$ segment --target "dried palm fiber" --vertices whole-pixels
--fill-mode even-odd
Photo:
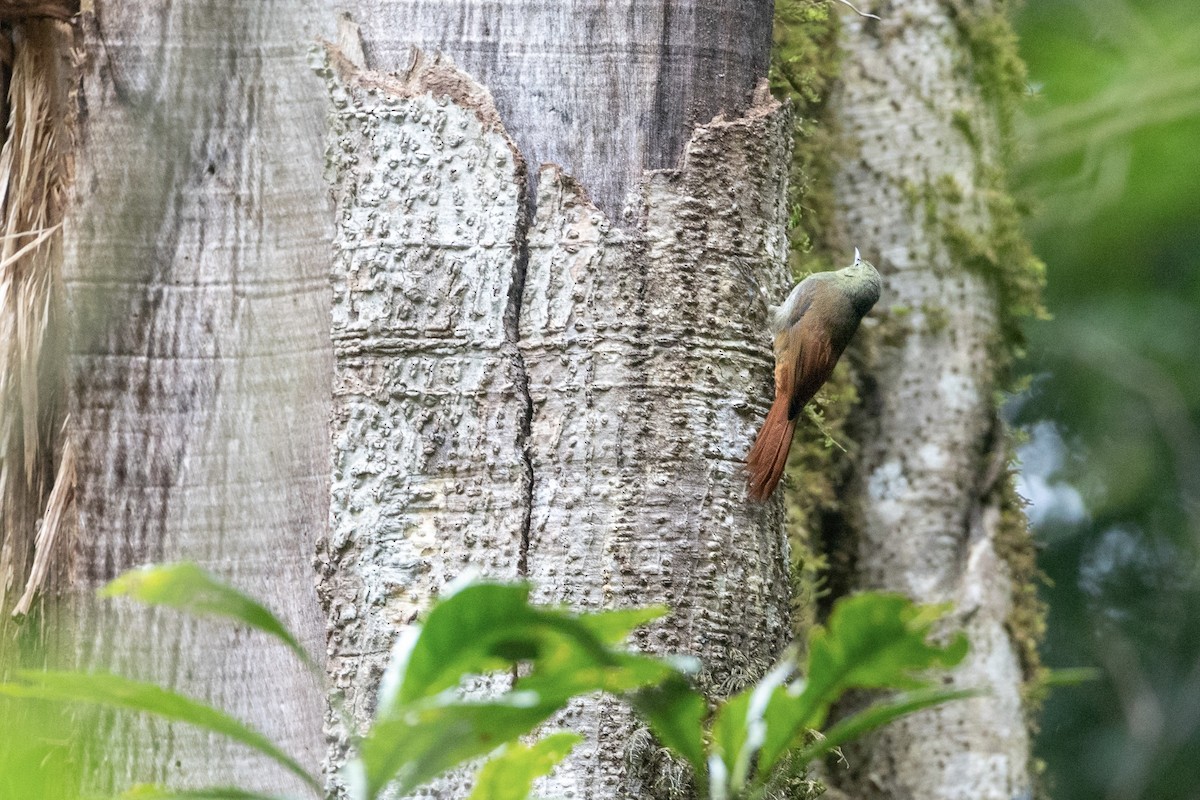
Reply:
[[[7,123],[0,158],[0,376],[0,609],[8,609],[12,591],[24,588],[14,614],[27,614],[40,583],[47,576],[54,544],[68,518],[74,480],[74,461],[66,428],[64,343],[61,272],[62,254],[61,224],[69,169],[70,144],[68,137],[69,69],[63,61],[71,40],[68,27],[48,19],[28,19],[10,28]]]

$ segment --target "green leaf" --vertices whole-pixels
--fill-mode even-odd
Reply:
[[[810,690],[823,695],[844,688],[890,688],[917,689],[927,682],[913,674],[934,667],[950,667],[959,663],[967,652],[967,639],[959,633],[944,647],[928,642],[934,624],[948,609],[943,606],[919,606],[901,595],[881,593],[866,593],[842,599],[836,604],[825,629],[816,628],[810,638],[807,676]]]
[[[822,736],[799,751],[795,757],[794,766],[802,766],[830,752],[836,748],[894,720],[920,710],[954,700],[979,696],[981,692],[970,690],[925,689],[904,694],[885,702],[877,703],[860,712],[840,721]]]
[[[266,756],[303,779],[306,784],[319,792],[320,784],[297,763],[263,735],[223,712],[187,697],[152,684],[134,681],[115,675],[99,673],[21,671],[16,674],[20,683],[0,683],[0,694],[16,697],[35,698],[60,702],[78,702],[149,713],[165,719],[185,722],[240,742]]]
[[[580,650],[570,641],[554,642],[534,665],[534,672],[516,682],[517,689],[534,692],[543,697],[564,699],[597,691],[620,694],[658,683],[680,673],[670,663],[656,658],[611,650],[606,663],[598,661],[593,654]]]
[[[612,611],[578,615],[562,609],[531,606],[528,586],[472,582],[447,595],[431,609],[423,625],[407,628],[398,638],[392,663],[385,672],[376,724],[362,744],[360,763],[351,771],[360,778],[365,796],[372,796],[393,779],[401,795],[462,761],[482,755],[533,730],[577,695],[603,691],[620,694],[642,689],[681,674],[681,664],[612,647],[637,626],[662,615],[663,609]],[[512,692],[484,701],[465,701],[457,693],[464,677],[505,669],[517,664],[524,665]]]
[[[928,642],[933,626],[946,611],[945,607],[919,606],[899,594],[866,593],[844,598],[835,605],[826,627],[815,628],[810,635],[805,679],[776,692],[764,713],[766,730],[757,765],[758,774],[766,775],[789,749],[794,748],[807,729],[820,728],[832,704],[847,690],[879,688],[919,689],[928,682],[918,674],[933,667],[954,667],[966,655],[967,641],[960,633],[945,647]]]
[[[119,796],[119,800],[283,800],[282,796],[256,793],[233,787],[216,787],[175,790],[153,784],[139,784],[127,790]]]
[[[611,648],[633,628],[659,616],[662,610],[609,611],[580,615],[557,609],[529,605],[529,586],[478,583],[465,586],[433,607],[404,658],[403,676],[389,706],[408,704],[459,685],[464,676],[496,671],[526,661],[534,666],[531,675],[521,680],[521,686],[548,697],[601,690],[619,693],[654,682],[674,673],[676,669],[662,660]]]
[[[748,727],[746,723],[750,701],[750,690],[744,690],[729,698],[719,705],[714,716],[711,732],[713,754],[720,759],[724,766],[726,782],[731,782],[735,763],[739,754],[744,750],[748,734]]]
[[[543,622],[528,601],[529,587],[525,584],[481,583],[467,585],[437,603],[430,611],[407,657],[402,680],[395,701],[403,704],[435,695],[444,690],[458,685],[464,676],[492,672],[539,656]]]
[[[7,800],[74,800],[80,797],[80,787],[85,784],[84,767],[79,756],[81,752],[104,753],[106,740],[98,735],[93,713],[80,713],[79,709],[40,700],[0,696],[0,798]],[[0,655],[0,671],[9,665]]]
[[[299,642],[275,615],[260,603],[223,582],[194,563],[181,562],[169,564],[145,566],[127,571],[100,589],[100,597],[126,596],[148,605],[162,605],[197,615],[210,615],[234,620],[273,636],[288,646],[306,665],[315,670],[316,666]]]
[[[500,753],[488,760],[478,772],[474,788],[468,800],[524,800],[528,797],[535,779],[549,773],[583,738],[577,734],[568,732],[559,732],[548,735],[531,746],[515,743],[507,744]]]
[[[580,623],[605,645],[614,646],[622,644],[636,628],[663,617],[671,611],[668,607],[661,605],[639,608],[605,610],[580,614],[578,618]]]
[[[628,696],[632,705],[646,721],[661,743],[688,761],[697,776],[703,776],[707,769],[704,739],[704,723],[708,711],[706,699],[692,688],[683,676],[672,676],[661,684],[641,690]]]
[[[407,707],[395,716],[378,721],[360,746],[360,761],[367,797],[374,797],[392,781],[396,796],[404,796],[426,781],[463,762],[483,755],[530,732],[566,704],[566,698],[556,702],[544,703],[531,693],[511,691],[493,701],[472,703],[453,702],[453,693],[447,693],[443,702],[434,701]]]
[[[933,626],[947,610],[944,606],[919,606],[901,595],[882,593],[866,593],[841,599],[834,607],[827,626],[815,628],[810,637],[804,694],[808,702],[806,711],[812,715],[808,727],[819,727],[830,705],[842,692],[852,688],[918,689],[928,682],[916,674],[935,667],[947,668],[958,664],[967,653],[966,637],[959,633],[944,647],[928,642]]]
[[[807,730],[814,727],[812,697],[804,693],[805,682],[801,680],[776,690],[763,715],[766,732],[759,754],[759,773],[764,774],[775,766],[782,755],[795,745],[797,737]]]
[[[714,752],[723,762],[730,795],[736,796],[745,788],[758,755],[764,744],[775,731],[769,716],[788,700],[784,684],[795,672],[794,650],[788,653],[772,670],[757,683],[732,696],[719,707],[715,716],[712,735]]]

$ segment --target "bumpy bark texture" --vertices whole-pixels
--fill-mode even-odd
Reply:
[[[901,720],[849,755],[851,794],[858,797],[1002,800],[1030,795],[1029,738],[1019,692],[1023,675],[1006,623],[1013,599],[1010,572],[995,550],[1005,443],[998,433],[995,405],[999,312],[995,278],[966,268],[952,245],[951,229],[987,238],[993,223],[988,210],[989,170],[997,169],[999,147],[995,112],[983,98],[967,47],[953,19],[954,2],[915,0],[873,8],[883,22],[847,16],[842,44],[845,53],[841,83],[834,98],[841,134],[853,151],[835,178],[842,235],[858,244],[884,275],[885,294],[878,307],[882,319],[868,348],[863,413],[859,416],[860,478],[848,499],[856,522],[856,587],[897,590],[923,602],[951,601],[973,647],[964,665],[953,673],[955,685],[988,689],[988,695]]]
[[[764,351],[765,308],[753,281],[762,279],[778,299],[785,285],[784,189],[789,147],[788,114],[765,96],[745,116],[696,128],[679,169],[646,174],[630,229],[613,227],[576,183],[552,166],[542,170],[519,329],[533,407],[530,447],[534,481],[527,570],[541,597],[588,609],[668,603],[676,612],[637,640],[647,650],[696,654],[707,664],[700,684],[720,696],[758,679],[789,638],[789,590],[780,507],[747,503],[741,460],[765,407],[745,399],[768,396],[770,362]],[[632,721],[614,702],[578,703],[565,721],[591,734],[544,796],[620,796],[648,753],[631,744]]]
[[[542,169],[533,220],[526,216],[524,161],[506,134],[489,92],[445,59],[419,53],[399,76],[365,71],[334,50],[326,69],[336,119],[330,157],[339,209],[334,272],[334,336],[337,341],[331,537],[325,550],[334,677],[358,720],[366,719],[394,631],[469,564],[495,577],[529,576],[543,599],[589,610],[669,602],[677,613],[638,641],[649,650],[697,653],[708,665],[700,681],[717,695],[742,687],[764,672],[790,636],[786,547],[778,505],[747,505],[740,461],[770,398],[771,371],[762,284],[775,301],[787,290],[784,189],[790,140],[788,113],[762,91],[742,116],[715,120],[694,130],[678,169],[647,172],[619,225],[591,201],[583,187],[556,165]],[[640,793],[656,755],[627,712],[608,700],[576,703],[561,719],[588,737],[543,789],[545,796],[610,797]],[[426,790],[440,797],[462,791],[459,776]]]
[[[338,206],[332,329],[336,355],[333,437],[332,531],[321,552],[327,579],[322,590],[329,614],[331,675],[357,721],[365,727],[396,630],[415,617],[447,582],[473,566],[490,578],[517,578],[529,511],[530,477],[524,450],[529,411],[514,333],[519,287],[518,255],[525,226],[523,161],[503,129],[487,92],[443,60],[421,57],[403,77],[362,71],[334,50],[326,70],[335,111],[330,152]],[[335,725],[333,736],[340,744],[346,733]]]
[[[191,621],[124,603],[97,603],[91,590],[124,569],[148,561],[194,559],[266,601],[316,654],[324,642],[311,565],[313,543],[327,526],[329,370],[327,270],[330,208],[321,174],[326,99],[304,56],[315,8],[298,2],[288,7],[248,0],[242,2],[102,3],[82,20],[80,135],[75,190],[63,240],[68,297],[76,326],[71,358],[71,413],[78,450],[78,536],[71,580],[85,663],[195,693],[253,723],[315,770],[321,761],[322,689],[283,647],[224,623]],[[295,779],[238,746],[186,728],[134,720],[114,728],[102,783],[123,788],[133,778],[182,785],[226,785],[233,780],[270,792],[299,792]]]

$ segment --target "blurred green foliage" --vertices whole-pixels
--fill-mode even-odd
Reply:
[[[53,703],[0,697],[0,800],[67,800],[78,796],[82,773],[81,763],[82,733],[89,728],[72,710]]]
[[[1044,656],[1050,667],[1096,666],[1102,678],[1051,693],[1045,711],[1037,752],[1048,763],[1051,794],[1059,800],[1193,800],[1200,795],[1200,267],[1200,16],[1191,0],[1028,0],[1017,20],[1031,85],[1020,184],[1033,205],[1030,223],[1036,249],[1050,266],[1045,302],[1054,320],[1030,324],[1028,370],[1035,375],[1032,391],[1017,402],[1017,420],[1033,433],[1024,450],[1026,489],[1041,545],[1051,618]]]
[[[420,623],[402,629],[379,688],[375,721],[354,743],[356,754],[343,769],[347,796],[353,800],[405,795],[450,769],[489,755],[477,774],[472,800],[523,800],[536,780],[554,768],[582,738],[571,732],[552,733],[531,744],[520,742],[576,697],[602,691],[627,698],[664,745],[689,766],[701,798],[763,798],[778,783],[803,778],[808,764],[848,741],[910,712],[973,694],[932,685],[921,673],[958,664],[968,647],[961,633],[942,646],[928,639],[945,608],[917,606],[898,595],[862,594],[836,604],[827,625],[811,631],[804,666],[793,650],[758,683],[713,706],[690,686],[688,676],[700,667],[694,658],[649,656],[623,647],[632,630],[666,615],[664,607],[580,613],[529,603],[529,586],[466,581],[448,589]],[[45,800],[78,797],[84,775],[74,754],[88,741],[78,730],[55,723],[78,704],[145,713],[191,725],[237,741],[303,778],[317,796],[322,784],[270,740],[219,710],[160,687],[108,674],[19,670],[0,682],[0,705],[18,738],[6,737],[0,749],[0,797]],[[296,640],[265,607],[190,563],[136,569],[111,582],[101,593],[241,623],[292,645]],[[169,798],[264,800],[263,796],[231,786],[187,790],[139,784],[121,796],[130,800]],[[831,705],[852,689],[901,689],[815,736]]]

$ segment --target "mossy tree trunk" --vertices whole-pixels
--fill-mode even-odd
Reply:
[[[998,403],[1016,343],[1016,319],[1036,309],[1041,268],[1021,237],[1014,203],[1004,189],[1004,159],[1012,104],[1024,87],[1011,33],[999,4],[953,0],[916,0],[902,4],[867,4],[882,20],[844,15],[841,37],[842,71],[831,100],[831,116],[844,151],[834,178],[834,239],[859,245],[884,275],[885,291],[860,355],[860,405],[850,424],[859,447],[852,480],[843,493],[845,588],[896,590],[922,602],[953,604],[952,620],[970,635],[971,653],[950,679],[955,685],[986,690],[986,695],[904,719],[847,753],[851,773],[832,773],[853,797],[997,800],[1030,796],[1032,784],[1026,681],[1035,677],[1040,618],[1034,594],[1032,548],[1008,470],[1012,442],[999,418]]]

